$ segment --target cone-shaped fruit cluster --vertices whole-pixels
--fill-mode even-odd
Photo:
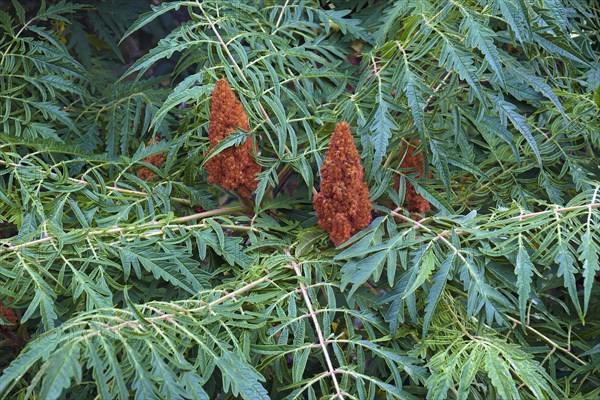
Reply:
[[[422,178],[424,173],[424,168],[422,154],[421,152],[414,154],[419,143],[413,143],[405,147],[406,152],[400,164],[399,168],[408,171],[405,173],[410,173],[417,172],[417,178]],[[407,181],[404,199],[403,207],[410,212],[423,214],[430,210],[430,202],[417,193],[413,185]],[[394,189],[395,187],[396,192],[399,188],[400,175],[396,175]],[[431,177],[431,171],[427,176]],[[400,154],[404,154],[404,150]]]
[[[360,157],[352,136],[349,126],[345,121],[337,125],[332,137],[323,163],[320,170],[322,179],[319,192],[314,198],[314,207],[319,220],[318,224],[329,232],[331,241],[337,246],[343,243],[357,232],[365,228],[371,221],[372,204],[368,197],[369,193],[367,185],[363,180],[363,168],[360,162]]]
[[[252,154],[252,142],[250,137],[240,145],[226,148],[206,162],[206,167],[208,174],[208,183],[216,184],[227,190],[236,190],[241,196],[249,197],[257,187],[258,183],[255,179],[262,169],[256,162]],[[246,131],[250,130],[247,116],[240,101],[236,97],[231,88],[225,79],[221,79],[216,84],[212,95],[210,121],[208,133],[210,144],[210,152],[221,141],[239,128]]]

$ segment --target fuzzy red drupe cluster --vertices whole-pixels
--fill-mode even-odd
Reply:
[[[14,325],[0,325],[0,331],[5,330],[10,330],[14,329],[16,324],[17,324],[18,320],[17,316],[15,312],[12,308],[7,308],[3,307],[3,304],[0,300],[0,316],[4,319],[8,321]]]
[[[349,126],[345,121],[337,125],[332,137],[323,163],[320,170],[322,179],[319,192],[314,198],[314,207],[319,220],[318,224],[329,232],[331,241],[337,246],[343,243],[357,232],[365,228],[371,221],[372,204],[369,198],[369,190],[363,179],[363,168],[360,162],[360,157],[352,136]]]
[[[404,156],[399,166],[400,169],[407,170],[407,173],[417,172],[417,178],[422,178],[424,173],[424,168],[422,154],[421,152],[415,153],[418,143],[413,143],[405,147],[406,153],[401,152]],[[430,202],[427,200],[417,193],[413,185],[407,181],[403,207],[410,212],[423,214],[430,210]],[[399,190],[400,176],[396,174],[394,187],[397,192]],[[431,172],[429,172],[428,177],[431,177]]]
[[[250,137],[239,146],[228,147],[207,161],[206,166],[208,174],[208,183],[216,184],[227,190],[236,190],[241,196],[250,197],[252,192],[257,188],[256,176],[261,172],[262,167],[256,163],[253,154],[252,141]],[[231,88],[225,79],[221,79],[216,84],[212,95],[208,134],[211,151],[221,141],[239,128],[246,131],[250,130],[247,116],[240,101],[236,97]]]

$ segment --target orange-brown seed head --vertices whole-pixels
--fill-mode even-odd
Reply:
[[[345,121],[337,125],[330,141],[329,147],[320,170],[322,179],[319,192],[314,198],[314,207],[321,227],[329,232],[331,241],[337,246],[348,240],[352,235],[368,226],[371,220],[372,205],[368,196],[369,192],[366,184],[363,180],[363,168],[360,162],[360,157],[352,136],[349,126]]]
[[[262,169],[256,162],[252,154],[252,142],[250,136],[243,144],[225,149],[206,162],[206,167],[208,174],[208,183],[217,184],[226,190],[236,190],[241,196],[249,197],[257,187],[258,183],[255,179]],[[216,84],[212,95],[208,134],[211,151],[219,142],[239,128],[246,131],[250,130],[247,116],[240,101],[236,97],[231,88],[225,79],[221,79]]]

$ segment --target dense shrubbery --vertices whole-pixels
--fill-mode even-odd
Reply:
[[[26,10],[19,1],[0,2],[0,319],[0,398],[265,398],[594,399],[600,397],[599,174],[600,122],[600,10],[597,3],[567,0],[395,1],[172,1],[149,9],[145,1],[98,0],[82,2],[51,1]],[[328,145],[338,122],[341,144]],[[314,197],[326,220],[319,221],[313,207]],[[342,161],[349,168],[337,168],[325,155]],[[351,131],[362,166],[347,139]],[[362,181],[369,187],[369,201],[361,193]],[[156,34],[165,36],[152,46],[145,46]],[[210,105],[215,86],[222,99]]]

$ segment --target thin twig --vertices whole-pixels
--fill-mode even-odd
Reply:
[[[140,196],[149,197],[149,193],[143,191],[139,191],[128,189],[121,188],[114,186],[106,186],[110,191],[114,191],[125,194],[139,195]],[[74,183],[85,185],[93,185],[97,187],[103,187],[99,184],[94,184],[84,180],[69,177],[67,180]],[[59,179],[58,175],[52,172],[47,172],[40,168],[38,172],[41,174],[47,174],[48,177],[58,180]],[[180,198],[174,197],[170,197],[170,199],[178,203],[185,204],[191,204],[191,200]],[[23,165],[21,165],[0,160],[0,164],[1,164],[13,167],[19,167]]]
[[[278,28],[280,24],[284,14],[285,10],[287,7],[289,3],[289,0],[286,0],[286,3],[282,6],[281,7],[281,11],[277,21],[275,27]]]
[[[218,215],[229,213],[234,213],[246,211],[246,207],[230,207],[228,208],[221,208],[194,214],[186,216],[173,219],[171,222],[176,223],[186,222],[192,220],[201,219],[213,216]]]
[[[216,27],[212,20],[211,20],[199,1],[196,1],[199,8],[208,22],[219,41],[219,42],[230,59],[233,65],[242,79],[247,83],[248,82],[243,72],[235,60],[235,59],[227,46],[216,28]]]
[[[189,309],[184,309],[175,313],[163,314],[157,315],[159,316],[145,318],[146,321],[171,320],[176,320],[176,316],[184,315],[189,313],[198,312],[208,308],[209,309],[224,302],[252,289],[258,285],[271,280],[267,274],[256,280],[246,284],[240,288],[211,302],[195,308]],[[139,327],[139,321],[125,321],[110,328],[117,331],[125,327]],[[141,307],[144,308],[153,309],[153,307],[144,305],[142,303]]]
[[[86,232],[87,236],[95,236],[107,234],[121,233],[133,230],[142,229],[153,229],[151,228],[171,226],[167,224],[175,223],[179,223],[206,218],[217,215],[234,213],[246,210],[246,207],[230,207],[228,208],[223,208],[207,211],[173,219],[166,224],[164,221],[154,221],[139,225],[130,225],[123,227],[117,227],[105,229],[91,230]],[[5,247],[0,249],[0,254],[10,251],[14,251],[39,244],[49,242],[55,239],[53,236],[47,236],[46,237],[28,242],[15,245],[11,245],[10,243],[4,242]],[[72,232],[76,231],[85,232],[85,229],[80,229],[71,231]]]
[[[567,207],[555,207],[551,209],[537,212],[522,214],[512,217],[506,219],[505,221],[509,221],[516,220],[521,221],[550,213],[559,214],[587,209],[591,213],[592,209],[600,208],[600,203],[592,202],[592,203],[583,205]],[[413,223],[415,229],[418,228],[423,229],[427,232],[431,233],[433,231],[425,226],[419,221],[416,221],[397,212],[401,209],[397,208],[390,213],[407,222]],[[595,202],[595,196],[594,199]]]
[[[450,231],[446,229],[445,231],[438,233],[434,239],[435,240],[441,239],[447,246],[451,248],[454,253],[460,257],[465,264],[468,264],[467,260],[462,254],[462,252],[449,241],[446,237]],[[435,234],[433,230],[422,224],[421,221],[417,221],[403,215],[397,212],[398,208],[390,213],[397,218],[403,219],[403,220],[414,224],[414,226],[424,230],[425,232]]]
[[[563,213],[585,209],[600,208],[600,203],[592,203],[590,204],[582,205],[578,206],[564,207],[557,207],[551,210],[546,210],[538,212],[523,214],[510,218],[515,219],[520,221],[549,213]]]
[[[583,365],[587,365],[587,363],[583,360],[578,357],[567,349],[559,345],[551,339],[546,336],[534,328],[526,325],[525,328],[535,334],[539,337],[544,341],[554,348],[566,354],[578,362]],[[515,323],[522,325],[520,321],[506,314],[506,318]]]
[[[300,280],[299,281],[300,288],[303,298],[313,322],[319,341],[328,369],[336,391],[334,398],[344,399],[343,395],[336,376],[336,371],[332,363],[331,358],[327,349],[327,343],[324,337],[313,307],[304,283]],[[291,258],[291,265],[297,277],[302,279],[302,274],[296,261]],[[284,254],[290,258],[291,256],[287,249]]]
[[[249,283],[238,289],[212,302],[207,305],[208,308],[218,305],[229,299],[234,298],[238,295],[247,291],[262,283],[270,280],[269,276],[265,275],[259,279]],[[189,311],[199,311],[203,309],[201,306],[200,308],[188,310]]]

